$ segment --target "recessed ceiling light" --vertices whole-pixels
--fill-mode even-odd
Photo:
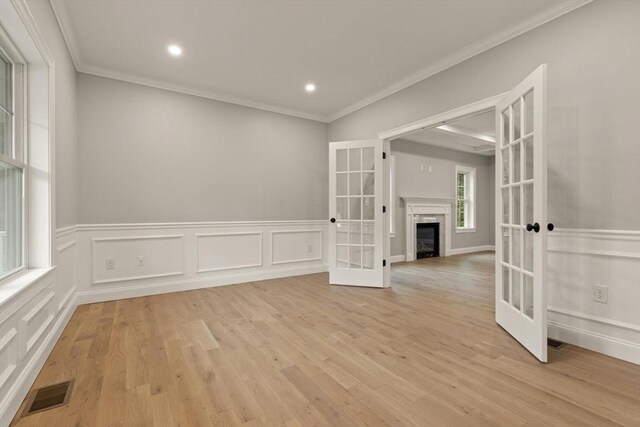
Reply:
[[[316,88],[315,84],[311,83],[307,83],[309,84],[306,84],[305,89],[308,92],[313,92],[317,89]]]
[[[176,56],[180,56],[182,53],[182,48],[176,45],[169,45],[168,47],[168,51],[171,55]]]

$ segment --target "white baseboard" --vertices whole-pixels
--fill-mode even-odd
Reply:
[[[405,262],[406,260],[406,258],[404,254],[400,254],[402,255],[394,255],[390,257],[390,261],[393,265],[393,263]]]
[[[328,271],[328,267],[325,265],[299,267],[281,268],[223,275],[219,275],[197,278],[191,278],[133,286],[114,287],[78,292],[79,304],[93,303],[160,294],[221,286],[279,278],[324,272]]]
[[[9,390],[4,401],[6,403],[4,407],[0,408],[0,426],[9,426],[32,385],[62,333],[69,321],[77,306],[77,297],[75,294],[70,300],[63,312],[57,319],[53,327],[37,350],[25,365],[20,374]]]
[[[567,325],[549,321],[548,324],[548,335],[550,338],[601,353],[633,363],[640,364],[640,346],[637,342],[633,342],[601,334]]]
[[[485,245],[481,246],[469,247],[464,248],[460,248],[450,249],[447,255],[449,255],[447,256],[465,254],[485,251],[495,251],[495,246],[493,245]]]

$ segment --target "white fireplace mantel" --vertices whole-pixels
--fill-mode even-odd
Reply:
[[[443,199],[442,203],[435,203],[433,198],[405,197],[400,198],[404,200],[406,209],[405,222],[405,240],[406,244],[405,255],[406,261],[412,261],[416,259],[416,225],[419,221],[420,215],[444,215],[445,221],[444,225],[445,229],[445,248],[443,256],[448,256],[451,251],[451,202],[444,203],[448,199]]]

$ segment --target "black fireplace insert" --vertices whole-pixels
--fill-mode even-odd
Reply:
[[[416,253],[416,258],[418,259],[430,257],[439,257],[439,223],[418,223],[417,226]]]

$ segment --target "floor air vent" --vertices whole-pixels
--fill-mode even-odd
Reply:
[[[65,382],[33,390],[28,398],[25,411],[24,411],[23,416],[29,415],[61,406],[66,405],[68,402],[72,391],[74,380],[70,380]]]
[[[552,339],[548,338],[547,341],[548,346],[553,348],[555,349],[559,349],[564,346],[565,343]]]

